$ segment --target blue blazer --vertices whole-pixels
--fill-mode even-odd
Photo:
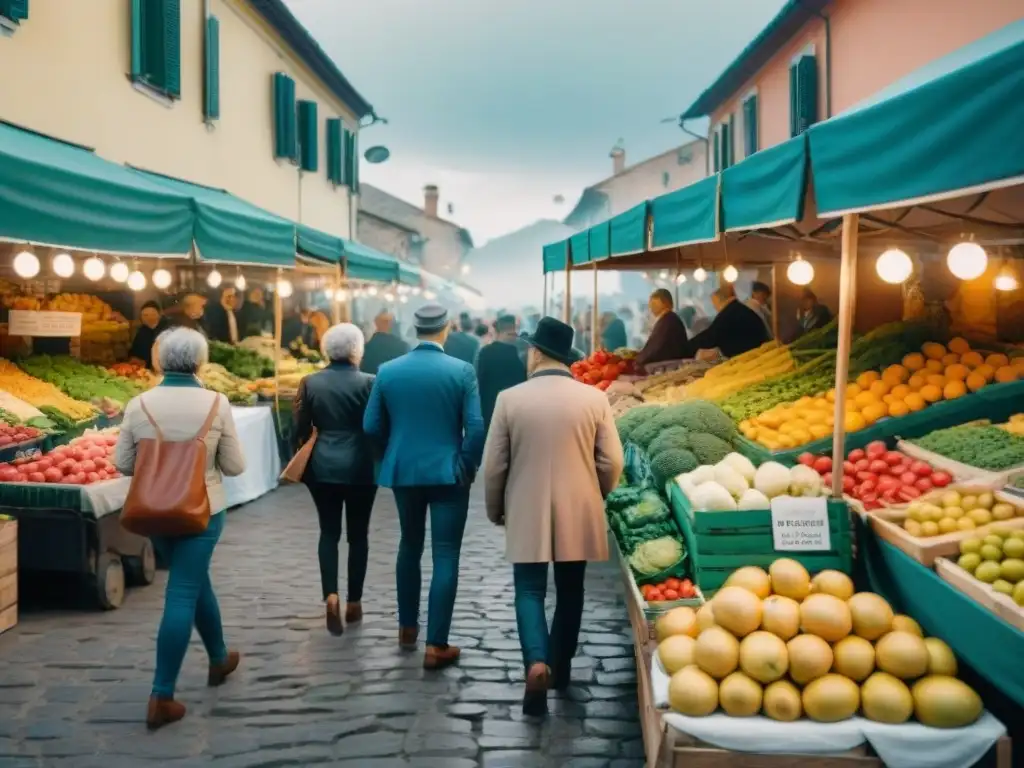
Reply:
[[[378,479],[379,486],[396,487],[471,484],[482,459],[485,435],[475,371],[471,365],[448,355],[436,344],[423,343],[408,354],[384,364],[379,369],[364,415],[364,431],[385,448]]]

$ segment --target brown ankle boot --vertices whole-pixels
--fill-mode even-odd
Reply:
[[[338,636],[342,635],[344,631],[340,612],[340,602],[336,593],[328,596],[326,603],[326,625],[328,630],[331,635]]]
[[[219,686],[225,682],[228,676],[236,670],[240,662],[240,655],[238,651],[229,651],[227,658],[221,663],[216,665],[210,664],[208,674],[208,686],[214,687]]]
[[[148,730],[155,730],[165,725],[181,720],[186,715],[186,707],[172,698],[151,696],[148,703],[146,722]]]
[[[399,632],[399,644],[402,650],[415,650],[417,647],[418,627],[400,627]]]
[[[362,608],[360,602],[348,602],[346,606],[345,617],[345,622],[349,624],[361,622],[363,615]]]
[[[450,645],[445,647],[428,645],[426,647],[423,665],[424,668],[430,670],[440,670],[457,663],[460,655],[460,648]]]
[[[545,716],[548,712],[547,692],[550,684],[551,672],[545,663],[534,663],[527,670],[523,703],[523,714],[529,716]]]

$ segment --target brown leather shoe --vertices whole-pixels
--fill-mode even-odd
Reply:
[[[341,618],[340,609],[340,602],[336,593],[328,596],[326,603],[326,611],[325,615],[327,628],[330,634],[336,636],[342,635],[344,630]]]
[[[350,602],[346,604],[345,618],[345,622],[349,624],[361,622],[363,615],[361,603],[357,602]]]
[[[533,663],[527,671],[523,703],[523,714],[527,716],[545,716],[548,712],[547,692],[550,684],[551,672],[545,663]]]
[[[399,632],[399,644],[402,650],[416,650],[417,646],[418,627],[400,627]]]
[[[216,665],[210,664],[208,674],[208,686],[214,687],[219,686],[225,682],[228,676],[236,670],[240,662],[240,655],[238,651],[229,651],[226,660],[220,664]]]
[[[172,698],[167,698],[151,696],[148,703],[146,722],[148,730],[155,730],[165,725],[181,720],[186,715],[186,707]]]
[[[459,648],[451,645],[444,647],[427,645],[425,651],[423,667],[429,670],[440,670],[457,663],[461,653]]]

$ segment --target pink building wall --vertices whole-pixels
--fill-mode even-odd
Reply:
[[[835,0],[824,13],[831,19],[832,114],[838,114],[920,67],[1014,21],[1024,18],[1024,2],[1017,0]],[[764,149],[789,139],[789,67],[792,59],[809,46],[813,46],[819,68],[819,119],[826,119],[827,92],[825,23],[820,19],[813,19],[749,81],[711,115],[713,125],[727,118],[730,113],[742,114],[741,101],[755,88],[758,94],[758,147]],[[737,144],[737,159],[743,156],[740,140]]]

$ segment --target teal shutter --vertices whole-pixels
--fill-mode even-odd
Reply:
[[[328,118],[326,122],[327,164],[327,178],[335,185],[343,185],[343,174],[342,123],[340,118]]]
[[[818,121],[818,71],[816,57],[812,54],[806,54],[800,58],[797,64],[797,100],[798,104],[797,117],[797,134],[803,133]]]
[[[798,95],[798,74],[797,63],[792,63],[789,70],[790,80],[790,136],[794,137],[799,134],[798,125],[798,114],[799,110]]]
[[[300,167],[303,171],[314,172],[318,171],[318,110],[316,101],[303,100],[298,102],[298,127]]]
[[[351,144],[350,161],[352,165],[352,181],[351,190],[358,195],[360,184],[358,142],[358,134],[354,132],[351,135]]]
[[[296,159],[297,151],[295,83],[290,77],[283,73],[274,73],[273,78],[275,157],[279,158]]]
[[[730,116],[728,126],[728,139],[727,143],[728,151],[728,168],[735,164],[735,148],[736,144],[735,129],[735,113],[731,113]]]
[[[180,57],[180,0],[131,0],[131,78],[140,81],[172,98],[180,98],[181,92]]]
[[[749,97],[744,103],[745,156],[749,157],[758,151],[758,109],[757,111],[758,100],[756,94]]]
[[[343,142],[344,148],[344,174],[343,179],[345,185],[354,188],[355,181],[353,164],[352,162],[353,134],[349,130],[345,129]]]
[[[720,160],[720,130],[716,127],[713,134],[713,171],[716,173],[722,170]]]
[[[17,24],[27,19],[29,14],[29,0],[0,0],[0,15]]]
[[[163,56],[164,78],[161,84],[168,95],[180,99],[181,91],[180,52],[180,21],[181,15],[180,0],[163,0]]]
[[[219,69],[219,20],[213,16],[209,16],[206,23],[205,52],[205,98],[204,112],[207,120],[212,121],[220,118],[220,99],[219,88],[220,84]]]
[[[144,73],[143,54],[144,47],[143,38],[144,21],[143,17],[144,9],[143,0],[131,0],[131,35],[130,48],[131,52],[130,75],[133,81],[141,79]]]

